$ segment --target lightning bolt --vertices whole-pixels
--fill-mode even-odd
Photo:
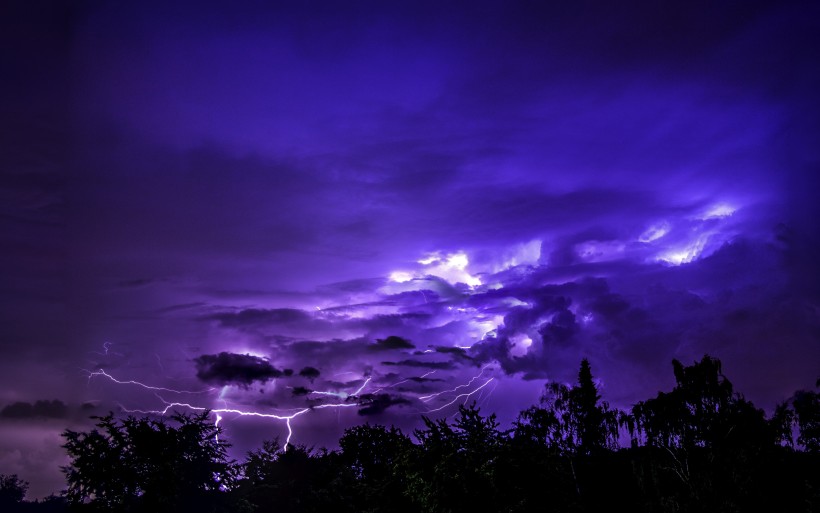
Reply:
[[[377,389],[373,392],[374,394],[380,392],[386,388],[392,388],[399,385],[412,380],[413,378],[407,378],[392,384],[381,387]],[[436,370],[432,370],[422,375],[417,378],[425,378],[430,375],[436,372]]]
[[[371,380],[373,378],[368,377],[360,387],[355,391],[351,393],[344,392],[324,391],[310,391],[311,394],[332,396],[337,397],[341,399],[346,399],[352,396],[358,396]]]
[[[214,423],[214,425],[217,429],[219,427],[219,423],[222,419],[222,417],[221,415],[217,413],[216,415],[216,419]],[[218,433],[215,437],[217,441],[219,440]]]
[[[119,405],[124,412],[156,415],[163,416],[167,415],[169,411],[178,408],[184,408],[196,411],[210,411],[216,414],[215,426],[223,419],[221,414],[226,413],[235,414],[239,416],[248,416],[281,420],[285,420],[288,431],[288,436],[282,448],[286,451],[292,437],[293,432],[290,420],[311,410],[311,408],[303,408],[290,415],[283,415],[272,413],[266,413],[254,411],[249,411],[231,408],[220,408],[214,409],[202,406],[197,406],[189,403],[175,402],[170,402],[157,395],[158,398],[165,404],[165,408],[161,410],[153,410],[129,409]]]
[[[310,411],[315,409],[356,407],[360,405],[356,402],[321,404],[299,409],[289,414],[268,413],[251,410],[242,410],[235,408],[229,408],[224,396],[228,388],[223,386],[218,397],[224,404],[224,408],[213,408],[182,402],[165,400],[158,392],[168,392],[178,394],[200,394],[214,392],[218,388],[212,388],[196,391],[179,390],[149,385],[138,381],[130,380],[120,380],[101,370],[94,372],[84,370],[88,375],[89,382],[94,377],[102,376],[115,383],[123,385],[132,385],[156,392],[154,394],[164,405],[164,409],[156,410],[130,409],[118,403],[122,411],[126,413],[135,413],[164,416],[170,411],[177,408],[184,408],[196,411],[212,411],[216,417],[214,425],[218,427],[223,418],[222,414],[234,414],[238,416],[247,416],[280,420],[284,420],[288,431],[287,437],[283,445],[283,450],[287,450],[294,433],[291,420]],[[360,394],[372,379],[368,377],[358,389],[342,399]]]
[[[107,356],[110,354],[118,356],[123,356],[120,352],[110,351],[112,343],[107,341],[103,343],[103,352],[95,351],[90,351],[91,353],[103,356]]]
[[[481,390],[496,379],[491,377],[485,382],[470,392],[457,395],[454,399],[438,408],[427,410],[427,413],[437,412],[453,404],[463,397],[465,400],[477,392]]]
[[[181,390],[152,386],[133,380],[122,381],[115,378],[101,369],[97,371],[93,372],[83,369],[82,370],[87,373],[87,375],[89,382],[93,377],[102,376],[118,384],[129,385],[135,385],[148,390],[156,391],[160,391],[181,394],[204,394],[216,390],[215,388],[211,388],[195,391]]]
[[[419,396],[419,399],[424,402],[426,402],[434,398],[445,394],[457,392],[457,391],[468,387],[472,385],[477,379],[481,378],[485,371],[487,369],[493,365],[491,364],[487,364],[481,368],[481,371],[475,376],[470,379],[468,383],[461,385],[449,390],[442,391],[424,396]]]
[[[125,408],[121,405],[122,411],[129,413],[133,413],[150,414],[164,416],[170,411],[176,408],[184,408],[196,411],[210,411],[216,414],[215,427],[223,418],[220,414],[226,413],[241,416],[248,416],[281,420],[285,420],[288,431],[288,435],[283,446],[283,450],[287,450],[287,448],[293,435],[293,430],[290,421],[297,417],[315,409],[356,407],[360,405],[356,403],[347,403],[327,404],[317,405],[300,409],[289,415],[242,410],[233,408],[215,408],[215,409],[179,402],[170,402],[157,395],[158,398],[165,404],[165,408],[161,410],[152,410],[130,409]]]
[[[490,396],[494,393],[497,388],[499,383],[495,381],[492,388],[486,391],[486,395],[483,391],[479,396],[479,405],[483,406],[488,401]]]

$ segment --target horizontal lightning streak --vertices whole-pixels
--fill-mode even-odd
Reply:
[[[125,408],[121,405],[122,410],[127,413],[136,413],[160,415],[163,416],[168,414],[168,412],[174,408],[185,408],[197,411],[210,411],[217,414],[216,426],[223,417],[219,414],[226,413],[232,413],[241,416],[249,416],[274,419],[279,420],[285,420],[288,430],[288,436],[283,447],[286,451],[293,433],[290,423],[290,420],[309,411],[312,408],[303,408],[290,415],[282,415],[252,411],[247,411],[231,408],[223,408],[213,409],[201,406],[197,406],[187,403],[173,402],[169,402],[157,396],[166,406],[161,410],[152,410],[130,409]]]
[[[392,388],[396,386],[411,380],[415,378],[407,378],[392,384],[381,387],[373,391],[374,394],[380,392],[386,388]],[[432,370],[418,377],[417,379],[425,378],[430,375],[436,372],[436,370]]]
[[[346,399],[353,396],[358,396],[371,380],[373,378],[368,377],[362,385],[355,391],[351,393],[343,392],[319,391],[311,391],[310,394],[320,395],[324,395],[337,397],[342,399]]]
[[[226,405],[222,408],[211,408],[177,401],[171,402],[166,400],[156,393],[154,394],[166,407],[158,410],[129,409],[118,403],[122,411],[126,413],[138,413],[165,416],[171,410],[175,408],[185,408],[196,411],[211,411],[217,416],[214,425],[218,427],[223,418],[221,414],[235,414],[241,416],[259,417],[285,421],[289,433],[282,448],[286,451],[293,434],[291,420],[314,409],[358,407],[359,403],[337,403],[316,405],[300,409],[289,415],[242,410],[234,408],[228,408],[223,396],[228,387],[223,387],[218,397]],[[178,393],[200,394],[218,390],[214,387],[203,391],[185,391],[152,386],[137,381],[129,380],[125,381],[116,379],[101,369],[96,372],[87,371],[89,380],[93,377],[98,376],[106,377],[114,383],[136,385],[148,390]],[[361,393],[370,381],[369,376],[360,387],[349,396],[355,396]]]
[[[148,390],[159,391],[182,394],[206,394],[217,389],[212,387],[203,390],[193,391],[172,389],[147,385],[138,381],[130,380],[123,381],[115,378],[107,373],[101,368],[99,371],[93,372],[83,369],[84,372],[88,373],[89,382],[94,376],[103,376],[116,383],[121,384],[129,384],[138,386]]]

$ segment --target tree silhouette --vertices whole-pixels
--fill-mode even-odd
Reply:
[[[383,426],[367,424],[346,429],[339,442],[343,464],[352,471],[355,481],[357,504],[357,510],[369,512],[395,512],[414,511],[410,499],[404,495],[404,483],[400,469],[403,460],[413,448],[410,438],[394,427],[388,429]]]
[[[632,434],[635,441],[660,451],[645,453],[643,473],[647,480],[644,484],[655,491],[657,501],[671,503],[682,510],[730,511],[754,503],[759,490],[751,484],[760,480],[759,475],[767,472],[763,463],[782,438],[782,429],[767,421],[763,412],[734,392],[733,384],[723,375],[721,361],[707,355],[689,367],[673,360],[676,385],[672,391],[636,404],[632,410]]]
[[[4,474],[0,474],[0,507],[4,511],[10,510],[23,501],[29,486],[28,482],[22,480],[15,474],[8,475]]]
[[[495,511],[501,510],[497,505],[498,457],[506,443],[507,435],[499,431],[495,415],[484,417],[474,403],[468,406],[460,406],[455,422],[451,425],[442,419],[433,421],[423,416],[426,429],[418,429],[413,432],[420,443],[407,459],[403,470],[407,479],[407,492],[424,512],[454,512]]]
[[[606,401],[602,401],[593,377],[590,362],[586,359],[582,359],[576,384],[572,387],[556,382],[548,383],[538,405],[521,412],[514,426],[514,437],[518,444],[546,446],[551,453],[546,455],[554,464],[549,468],[541,468],[540,472],[546,472],[554,479],[560,479],[571,483],[575,497],[571,499],[565,496],[560,500],[570,510],[577,501],[589,502],[594,496],[585,492],[593,487],[590,481],[596,479],[592,474],[599,465],[594,465],[590,458],[599,456],[617,447],[620,411],[611,408]]]
[[[226,443],[215,438],[220,431],[208,419],[208,415],[175,415],[169,420],[98,417],[97,429],[86,432],[64,431],[70,464],[63,468],[68,482],[66,496],[74,511],[161,512],[274,511],[281,512],[448,513],[553,511],[557,513],[614,510],[672,513],[770,511],[820,512],[820,418],[820,398],[816,392],[800,391],[776,407],[771,419],[735,391],[718,360],[707,355],[689,366],[673,360],[674,389],[633,405],[630,416],[610,407],[601,397],[588,360],[582,360],[575,385],[548,384],[539,404],[521,412],[511,430],[502,430],[494,415],[484,416],[475,405],[460,406],[454,420],[422,418],[423,427],[414,431],[415,442],[395,427],[363,425],[346,429],[336,452],[267,442],[238,465],[226,460]],[[0,476],[0,512],[65,511],[65,501],[56,497],[30,503],[22,500],[27,484],[15,476]],[[618,446],[619,420],[628,426],[633,439],[630,448]]]
[[[549,383],[540,400],[541,406],[522,411],[516,423],[516,436],[527,437],[553,447],[563,454],[572,455],[587,455],[604,450],[616,448],[618,440],[618,424],[619,412],[611,408],[607,402],[602,401],[592,376],[591,367],[587,359],[583,359],[580,366],[577,385],[572,387],[556,382]]]
[[[820,453],[820,393],[802,390],[795,393],[793,400],[794,410],[799,430],[798,443],[804,446],[808,452],[816,453]]]
[[[152,511],[156,512],[177,511],[182,508],[199,511],[219,511],[225,491],[233,487],[236,471],[225,455],[228,444],[216,438],[221,431],[208,420],[209,411],[196,415],[174,414],[171,418],[177,425],[170,425],[163,420],[127,418],[123,420],[116,420],[112,414],[98,418],[97,428],[87,432],[64,431],[63,436],[66,440],[64,446],[72,462],[63,468],[68,483],[67,498],[72,505],[94,511]]]
[[[721,361],[707,355],[689,367],[676,360],[672,360],[676,383],[675,389],[668,393],[659,392],[658,397],[637,403],[632,410],[634,425],[633,436],[642,436],[644,444],[668,448],[687,449],[698,447],[716,448],[744,442],[751,442],[766,445],[775,441],[776,437],[765,421],[765,414],[739,395],[734,393],[733,384],[723,375]]]
[[[315,453],[308,447],[288,445],[287,450],[280,448],[278,441],[264,441],[262,449],[250,452],[242,466],[244,479],[240,484],[241,496],[254,511],[276,511],[282,513],[296,512],[304,513],[332,511],[338,513],[352,512],[352,501],[350,497],[352,478],[340,463],[338,454],[323,450]]]

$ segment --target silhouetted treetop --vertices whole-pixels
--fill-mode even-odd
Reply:
[[[183,505],[196,506],[199,511],[214,511],[216,504],[212,501],[219,491],[232,487],[236,476],[232,465],[226,457],[227,442],[217,439],[220,429],[209,420],[209,411],[194,415],[176,414],[170,417],[175,425],[168,424],[165,420],[127,418],[116,420],[112,414],[98,418],[97,428],[85,433],[66,430],[63,435],[67,442],[63,445],[72,461],[63,468],[68,484],[66,495],[72,506],[86,505],[90,510],[111,511],[176,511]]]
[[[175,414],[168,419],[96,417],[96,428],[86,432],[64,431],[70,464],[63,468],[67,479],[66,497],[73,511],[247,513],[269,511],[281,513],[451,513],[551,511],[561,513],[611,510],[668,513],[784,511],[820,512],[820,397],[817,392],[801,390],[776,407],[770,418],[735,391],[718,360],[707,355],[689,365],[673,360],[674,388],[634,405],[630,415],[610,407],[602,397],[588,360],[581,360],[576,384],[547,383],[539,403],[521,412],[510,430],[502,429],[495,415],[483,415],[476,403],[460,405],[453,419],[421,417],[422,425],[409,437],[396,428],[366,424],[346,429],[335,451],[266,441],[239,463],[227,460],[225,443],[207,412],[194,415]],[[23,500],[26,484],[14,476],[0,476],[0,511],[64,511],[65,503],[59,498],[29,503]],[[633,438],[630,448],[619,447],[619,428],[625,424]]]

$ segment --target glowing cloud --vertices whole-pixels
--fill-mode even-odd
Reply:
[[[391,282],[403,284],[418,279],[422,279],[427,276],[432,276],[443,279],[451,284],[463,283],[471,287],[476,287],[482,284],[481,279],[468,271],[469,259],[466,253],[462,251],[444,255],[439,252],[430,253],[417,261],[423,267],[415,272],[403,270],[392,271],[388,277]]]
[[[670,250],[663,253],[658,256],[658,260],[673,265],[679,265],[691,262],[701,256],[709,239],[709,235],[705,234],[700,236],[693,242],[683,248]]]
[[[705,212],[701,218],[703,220],[722,218],[728,217],[732,215],[736,212],[736,208],[730,205],[723,203],[719,203],[711,207]]]
[[[512,345],[509,352],[511,356],[521,356],[525,355],[528,351],[530,346],[533,344],[533,340],[527,335],[522,333],[518,333],[509,338]]]
[[[446,280],[451,283],[464,283],[472,287],[478,286],[482,284],[480,278],[472,275],[467,271],[469,260],[467,254],[463,252],[457,252],[432,261],[427,266],[431,268],[425,270],[426,274],[436,276]]]
[[[653,225],[646,229],[640,236],[638,240],[644,243],[648,243],[659,239],[663,237],[669,233],[670,226],[666,221]]]
[[[412,273],[405,271],[394,271],[389,275],[389,279],[394,282],[399,283],[405,283],[411,281],[414,277]]]

